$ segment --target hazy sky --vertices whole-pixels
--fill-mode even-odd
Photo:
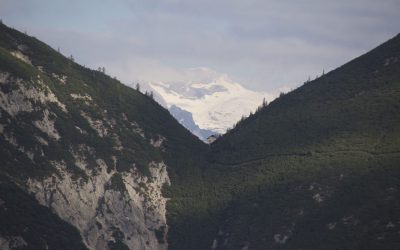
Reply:
[[[270,91],[284,86],[291,87],[298,85],[308,78],[332,69],[373,48],[400,32],[400,0],[317,0],[313,1],[299,0],[294,1],[248,0],[166,0],[162,1],[146,0],[0,0],[0,17],[4,23],[39,38],[55,48],[59,47],[65,55],[73,54],[77,62],[93,68],[104,65],[108,73],[127,83],[138,81],[175,81],[190,80],[197,81],[205,76],[199,75],[187,74],[188,69],[200,67],[207,68],[214,74],[224,73],[234,80],[252,89]],[[207,69],[199,71],[207,75]]]

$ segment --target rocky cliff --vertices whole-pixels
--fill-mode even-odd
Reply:
[[[17,185],[18,192],[24,192],[34,197],[38,203],[48,209],[63,221],[72,226],[79,232],[83,249],[137,249],[156,250],[167,249],[167,242],[166,199],[163,194],[163,187],[170,185],[168,158],[174,145],[174,139],[201,145],[201,143],[173,119],[168,112],[149,97],[127,87],[102,73],[82,67],[35,39],[1,25],[0,36],[0,110],[1,178],[9,185]],[[12,248],[16,246],[39,246],[43,249],[54,243],[50,240],[27,238],[23,232],[29,229],[28,222],[21,221],[22,230],[11,231],[4,228],[0,231],[2,249]],[[7,207],[13,200],[5,195],[0,206],[4,209],[1,220],[9,223]],[[65,245],[60,248],[74,249],[70,246]]]
[[[37,40],[0,24],[0,249],[180,249],[184,250],[271,249],[399,249],[400,209],[400,36],[395,37],[372,51],[278,98],[238,124],[210,145],[204,144],[180,125],[169,113],[151,98],[100,72],[83,67]]]

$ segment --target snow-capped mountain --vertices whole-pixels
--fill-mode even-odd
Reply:
[[[177,119],[177,121],[189,130],[195,135],[201,139],[201,140],[206,141],[210,136],[215,134],[215,132],[211,130],[203,129],[200,128],[194,121],[192,113],[189,112],[178,107],[174,105],[173,105],[169,108],[169,112]]]
[[[201,81],[173,82],[168,82],[148,83],[146,87],[153,92],[155,97],[162,105],[166,106],[174,116],[179,121],[190,130],[196,134],[192,128],[182,123],[183,115],[187,117],[187,113],[176,112],[177,107],[182,111],[186,111],[191,113],[194,122],[201,130],[208,130],[220,134],[225,133],[227,129],[233,126],[242,116],[246,116],[251,112],[255,111],[265,98],[269,103],[275,96],[264,92],[257,92],[247,89],[238,83],[234,82],[226,75],[217,75],[213,74],[212,77],[202,78]],[[175,111],[171,112],[171,108]],[[201,139],[205,140],[197,134]]]

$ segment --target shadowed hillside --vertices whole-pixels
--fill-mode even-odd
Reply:
[[[208,157],[210,165],[203,174],[204,186],[209,188],[200,199],[214,209],[212,213],[206,209],[199,217],[203,218],[205,230],[197,232],[198,237],[182,243],[187,230],[183,230],[179,238],[170,241],[178,249],[205,249],[206,243],[200,247],[200,242],[208,241],[208,247],[214,249],[395,249],[400,247],[399,235],[400,229],[400,185],[400,36],[396,36],[376,49],[313,81],[277,99],[239,124],[212,144]]]
[[[83,67],[36,39],[0,24],[0,248],[45,249],[175,249],[190,250],[219,249],[400,249],[400,39],[399,35],[366,54],[277,99],[243,121],[208,147],[185,129],[163,108],[150,97],[130,88],[101,72]]]
[[[0,186],[0,208],[5,210],[12,206],[19,207],[15,211],[0,213],[1,244],[12,245],[16,236],[31,249],[43,248],[47,245],[54,249],[57,241],[69,238],[63,249],[77,249],[77,245],[100,249],[162,249],[167,247],[166,240],[168,229],[165,217],[165,198],[161,190],[163,186],[186,185],[187,182],[194,183],[192,176],[198,176],[207,146],[185,129],[163,108],[150,97],[128,87],[100,72],[83,67],[36,39],[0,24],[0,154],[1,162],[0,177],[7,183]],[[28,237],[24,230],[31,230],[43,235],[55,228],[61,233],[56,237]],[[47,220],[46,224],[40,224],[24,213],[35,213],[38,220]],[[28,193],[37,199],[23,200]],[[13,230],[5,225],[14,224]]]

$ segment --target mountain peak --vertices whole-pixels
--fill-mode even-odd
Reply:
[[[208,81],[199,81],[193,80],[185,82],[149,83],[148,85],[151,90],[156,93],[156,98],[160,103],[164,103],[167,108],[174,106],[191,113],[194,121],[199,128],[211,131],[219,134],[223,134],[244,116],[247,116],[250,112],[254,112],[262,102],[264,98],[270,102],[275,96],[269,93],[252,91],[235,82],[225,74],[215,75],[214,71],[211,76],[207,78]],[[203,71],[206,69],[200,69]]]

